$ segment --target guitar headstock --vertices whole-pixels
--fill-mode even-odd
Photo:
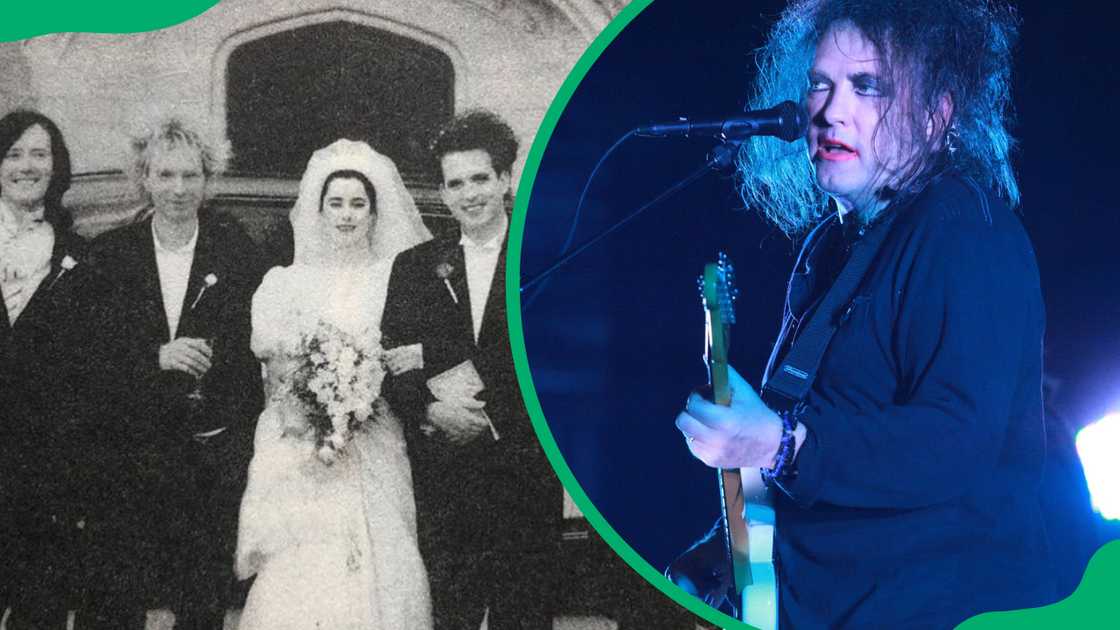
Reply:
[[[725,405],[730,403],[730,392],[728,382],[728,355],[730,328],[735,322],[735,310],[734,306],[738,293],[734,285],[734,270],[725,253],[720,252],[716,263],[707,263],[699,282],[703,304],[706,310],[704,359],[709,371],[709,379],[712,389],[714,402]]]
[[[698,284],[704,306],[711,314],[713,324],[731,325],[735,323],[735,309],[734,305],[739,292],[734,283],[734,268],[724,252],[719,252],[717,262],[705,264],[704,273],[698,280]]]

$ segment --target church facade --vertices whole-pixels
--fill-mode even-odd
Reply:
[[[364,140],[396,161],[425,208],[437,202],[425,192],[433,182],[433,166],[426,162],[426,143],[432,129],[455,112],[478,107],[493,110],[508,120],[523,141],[522,160],[554,94],[586,47],[624,4],[624,0],[226,0],[187,22],[157,31],[133,34],[57,33],[19,42],[0,43],[0,110],[32,106],[58,122],[71,149],[76,179],[67,200],[84,232],[93,234],[128,217],[139,201],[123,176],[129,136],[171,114],[203,127],[232,151],[229,173],[213,185],[215,196],[281,206],[294,197],[296,181],[312,151],[342,136]]]

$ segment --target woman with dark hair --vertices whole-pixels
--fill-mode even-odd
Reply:
[[[0,398],[0,530],[0,555],[6,564],[2,576],[12,610],[6,628],[64,628],[78,572],[76,544],[83,524],[76,483],[81,474],[75,467],[87,418],[83,404],[84,388],[88,381],[84,372],[91,322],[89,292],[91,283],[84,260],[85,242],[70,231],[71,218],[60,202],[71,181],[70,155],[57,125],[37,112],[20,110],[0,118]]]
[[[363,143],[341,139],[311,156],[291,216],[295,249],[293,265],[270,269],[252,300],[252,350],[264,365],[267,404],[257,423],[248,482],[241,504],[235,567],[240,579],[256,576],[239,623],[242,630],[309,630],[313,628],[364,630],[431,627],[428,580],[418,547],[411,469],[399,416],[379,399],[382,377],[419,367],[419,353],[406,348],[381,350],[380,324],[392,262],[399,252],[431,238],[393,162]],[[306,377],[309,363],[322,366]]]
[[[790,236],[806,236],[787,294],[783,325],[764,378],[763,397],[732,370],[730,407],[718,406],[694,394],[676,420],[691,454],[712,467],[741,468],[744,480],[764,478],[773,498],[780,628],[868,627],[948,628],[979,612],[1041,606],[1053,596],[1038,494],[1043,461],[1042,348],[1044,314],[1037,264],[1027,234],[1013,210],[1019,193],[1009,160],[1010,68],[1018,21],[1014,11],[998,0],[796,0],[786,9],[760,53],[754,105],[792,98],[806,102],[810,122],[804,139],[791,148],[761,137],[743,146],[740,172],[743,197]],[[670,576],[712,602],[726,593],[726,575],[699,559],[723,557],[718,535],[696,545],[670,567]],[[807,347],[822,339],[818,362],[802,362]]]

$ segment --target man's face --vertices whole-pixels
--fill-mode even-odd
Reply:
[[[504,212],[504,199],[510,188],[510,173],[496,174],[488,152],[480,149],[445,154],[441,160],[443,183],[441,190],[442,199],[467,235],[491,238],[499,230]]]
[[[6,201],[20,207],[31,207],[43,203],[53,172],[53,158],[49,134],[41,125],[33,125],[26,130],[8,150],[0,162],[0,196]]]
[[[184,146],[179,146],[172,149],[161,147],[154,148],[143,185],[151,197],[156,215],[166,221],[177,222],[196,219],[198,211],[204,198],[206,180],[203,172],[201,156],[195,148]]]
[[[807,102],[811,123],[808,133],[808,149],[819,187],[834,198],[846,209],[864,209],[875,202],[875,192],[889,182],[901,161],[900,143],[892,131],[897,125],[884,126],[877,134],[884,112],[897,91],[881,73],[878,52],[853,25],[840,23],[832,26],[820,40],[809,75]]]

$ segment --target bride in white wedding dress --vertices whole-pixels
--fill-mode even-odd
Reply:
[[[395,254],[430,237],[393,163],[363,143],[341,140],[313,154],[300,185],[299,197],[291,215],[296,248],[293,266],[269,270],[252,302],[252,349],[266,367],[267,405],[258,422],[248,484],[241,507],[236,566],[239,579],[257,575],[239,624],[240,630],[388,630],[432,627],[427,575],[417,549],[415,511],[411,475],[401,426],[392,411],[374,414],[354,435],[331,465],[318,456],[314,431],[308,428],[307,413],[294,395],[291,376],[307,354],[300,351],[301,337],[323,322],[376,346],[391,264]],[[404,350],[385,353],[385,365],[391,373],[406,370],[414,360]]]

